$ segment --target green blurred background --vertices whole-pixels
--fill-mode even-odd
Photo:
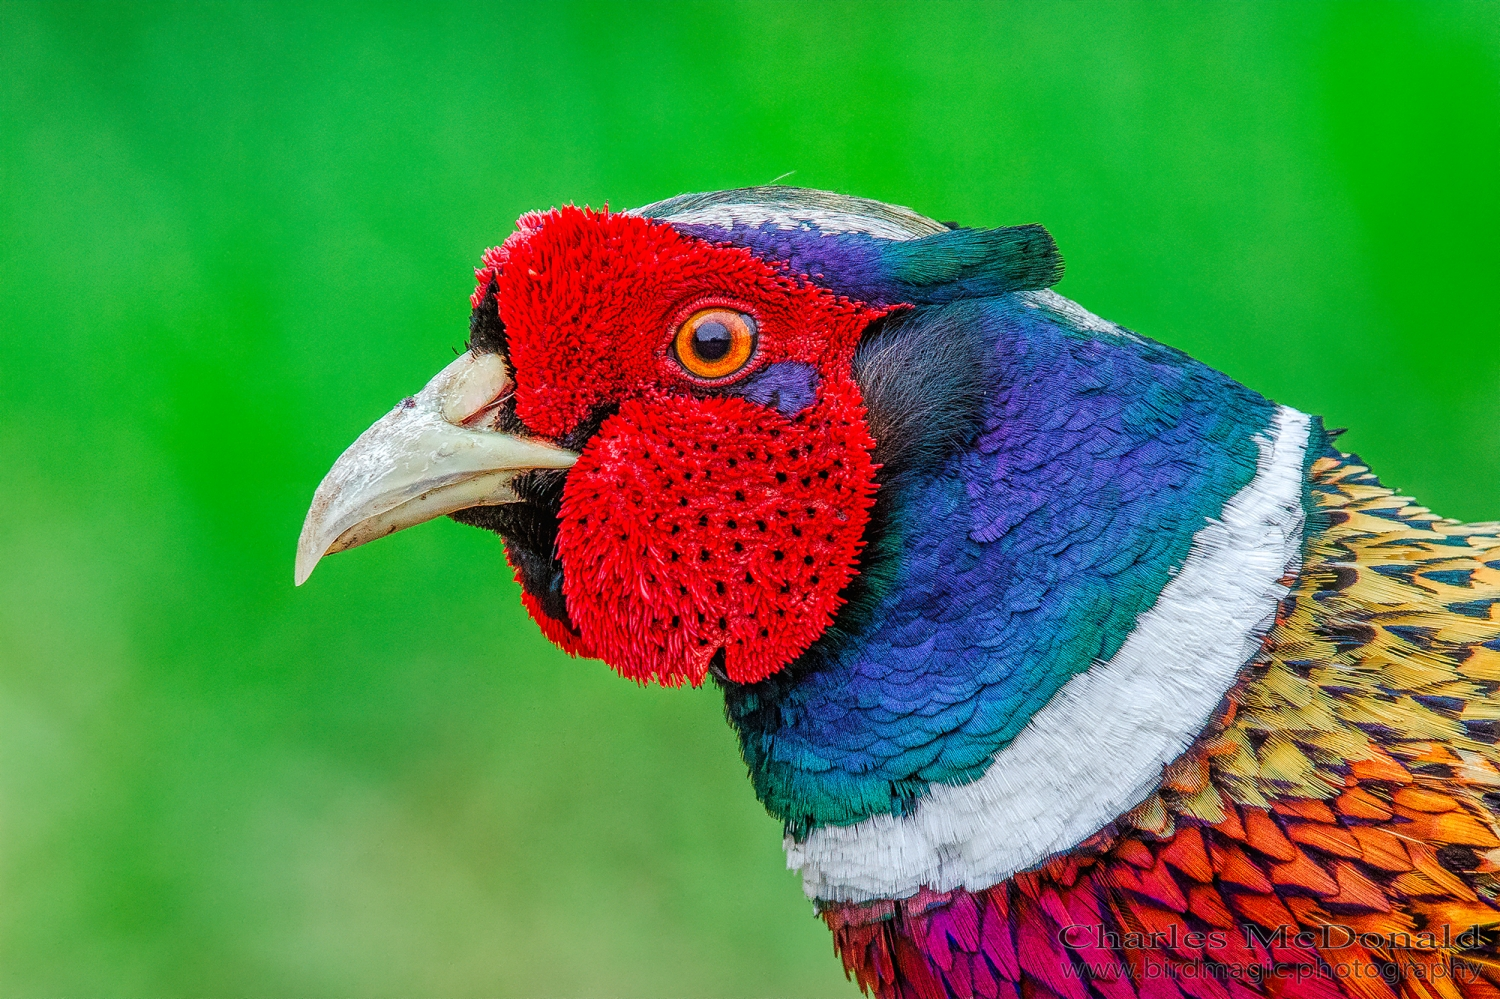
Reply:
[[[326,562],[302,591],[291,588],[293,548],[313,486],[357,432],[444,364],[465,340],[472,266],[524,210],[572,201],[625,208],[678,193],[772,181],[858,193],[975,225],[1046,222],[1069,260],[1061,291],[1099,313],[1189,351],[1280,401],[1326,416],[1387,480],[1451,517],[1500,518],[1500,255],[1500,7],[1476,5],[544,5],[0,4],[0,897],[0,993],[10,996],[852,996],[781,852],[778,827],[755,802],[714,691],[644,690],[549,647],[522,614],[496,539],[445,520]]]

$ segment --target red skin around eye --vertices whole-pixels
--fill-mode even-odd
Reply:
[[[524,218],[506,245],[486,253],[477,298],[494,280],[516,375],[516,415],[538,434],[561,438],[607,405],[620,407],[588,441],[564,488],[557,545],[571,629],[545,615],[529,593],[524,601],[549,638],[573,654],[596,656],[636,681],[698,685],[721,647],[728,676],[739,683],[760,680],[786,665],[824,632],[852,576],[875,489],[870,437],[850,365],[859,334],[884,311],[846,300],[734,247],[710,244],[645,219],[569,208]],[[811,363],[820,374],[816,402],[793,417],[735,396],[710,394],[684,373],[669,349],[676,323],[703,301],[733,301],[756,317],[759,341],[746,375],[783,360]]]

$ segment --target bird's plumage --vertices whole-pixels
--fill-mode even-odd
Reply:
[[[1445,522],[1385,490],[1313,417],[1274,403],[1184,355],[1099,318],[1053,292],[1062,260],[1041,226],[968,230],[876,202],[784,187],[684,196],[624,214],[573,209],[528,215],[476,273],[470,352],[360,440],[318,491],[299,562],[444,512],[500,534],[531,613],[552,641],[646,683],[717,682],[760,801],[784,824],[787,854],[859,985],[886,997],[1237,999],[1267,995],[1500,999],[1500,826],[1500,527]],[[383,441],[417,418],[444,443],[431,462]],[[683,356],[689,325],[716,309],[707,367]],[[445,473],[447,453],[473,446],[494,457],[479,471]],[[318,511],[333,509],[371,514],[337,539]],[[397,471],[366,474],[388,452]],[[741,353],[723,353],[732,326]]]
[[[1495,525],[1464,525],[1439,518],[1380,485],[1354,458],[1329,451],[1309,469],[1313,516],[1305,565],[1256,654],[1192,747],[1163,772],[1160,789],[1077,848],[981,891],[920,892],[905,899],[829,905],[823,911],[846,965],[864,986],[882,995],[1082,996],[1224,997],[1256,992],[1416,999],[1495,996],[1500,837],[1495,815],[1500,802],[1500,616],[1500,534]]]
[[[1257,470],[1256,436],[1269,427],[1275,407],[1177,352],[1137,338],[1080,330],[1046,295],[1020,295],[928,307],[891,318],[862,349],[880,352],[894,338],[953,350],[992,390],[966,410],[962,429],[913,413],[916,425],[953,442],[944,458],[899,470],[881,485],[882,511],[861,566],[867,581],[836,630],[795,664],[752,688],[730,687],[725,696],[762,799],[795,832],[911,809],[931,785],[971,782],[1069,678],[1114,655],[1190,549],[1195,533]]]

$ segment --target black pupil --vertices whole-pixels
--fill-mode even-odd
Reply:
[[[695,355],[704,361],[718,361],[728,355],[732,344],[732,336],[728,327],[721,321],[709,319],[700,323],[695,329],[692,336],[692,349]]]

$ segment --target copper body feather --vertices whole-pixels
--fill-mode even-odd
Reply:
[[[826,907],[822,913],[849,974],[869,993],[906,999],[982,996],[988,999],[1248,999],[1253,996],[1382,999],[1500,999],[1500,823],[1500,698],[1500,525],[1465,525],[1435,517],[1382,487],[1354,458],[1321,459],[1311,468],[1314,523],[1306,564],[1257,657],[1227,696],[1217,721],[1164,773],[1160,791],[1079,848],[980,892],[920,893],[904,900]]]

